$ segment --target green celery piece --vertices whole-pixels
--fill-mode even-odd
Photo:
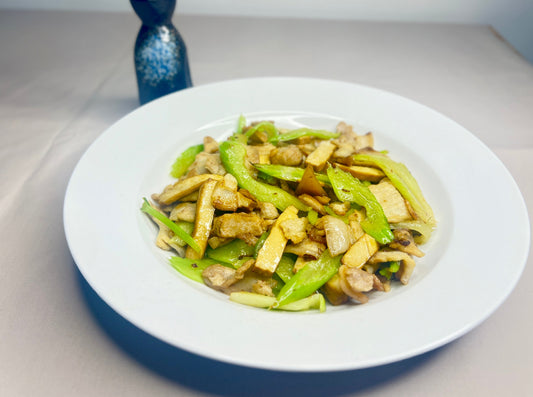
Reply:
[[[298,271],[285,285],[277,296],[277,301],[274,307],[278,307],[299,300],[312,294],[326,283],[332,277],[337,273],[341,263],[341,255],[337,255],[336,257],[332,257],[328,249],[326,249],[318,260],[308,262],[305,267]]]
[[[295,261],[287,255],[283,255],[280,260],[275,272],[281,279],[284,283],[286,283],[294,276],[293,269]]]
[[[327,173],[335,193],[339,200],[353,202],[366,208],[366,218],[361,222],[361,226],[365,232],[382,244],[389,244],[394,238],[387,219],[381,206],[371,191],[360,181],[349,173],[345,172],[338,168],[329,167]]]
[[[355,161],[361,161],[367,164],[379,167],[384,172],[391,182],[407,201],[408,201],[415,212],[423,222],[427,224],[432,228],[436,226],[436,222],[432,208],[427,202],[416,180],[405,165],[382,155],[376,154],[358,154],[353,157]]]
[[[318,213],[315,211],[311,209],[308,213],[307,218],[310,224],[314,226],[318,220]]]
[[[247,138],[251,137],[254,134],[258,131],[262,130],[266,131],[269,138],[271,138],[275,136],[279,133],[277,128],[275,127],[273,123],[267,121],[263,121],[251,127],[244,133]]]
[[[211,259],[223,262],[232,264],[238,260],[245,257],[249,257],[253,256],[254,252],[254,247],[247,244],[242,240],[236,239],[228,243],[218,247],[215,249],[208,247],[205,255]]]
[[[199,253],[202,252],[198,244],[192,237],[192,236],[156,209],[152,207],[149,203],[146,198],[143,198],[143,203],[141,209],[144,212],[160,221],[171,230],[179,237],[184,241],[194,250]]]
[[[318,130],[307,128],[302,128],[298,129],[292,130],[289,132],[277,135],[269,139],[269,142],[276,144],[283,141],[289,141],[303,137],[310,136],[325,140],[330,139],[338,138],[341,134],[325,130]]]
[[[185,174],[190,166],[195,160],[197,154],[198,154],[204,150],[204,144],[199,144],[188,148],[180,154],[175,161],[172,166],[170,174],[173,178],[178,178]]]
[[[283,280],[276,274],[278,273],[274,273],[272,276],[272,280],[276,281],[275,282],[275,284],[272,288],[272,293],[275,295],[277,295],[281,289],[282,289],[285,284]]]
[[[274,308],[278,310],[293,311],[302,311],[314,309],[324,312],[326,309],[325,300],[322,294],[316,293],[302,299],[283,305]],[[241,304],[261,308],[272,308],[276,303],[276,298],[249,292],[243,291],[239,292],[234,292],[230,294],[230,300]]]
[[[183,221],[178,221],[174,223],[179,227],[183,229],[186,233],[191,234],[193,233],[194,227],[194,223]],[[175,235],[170,239],[171,243],[176,244],[181,246],[185,246],[187,243],[177,235]]]
[[[247,262],[249,260],[254,258],[252,257],[244,257],[240,259],[239,259],[232,263],[230,265],[229,263],[227,264],[232,266],[232,267],[236,269],[240,268],[243,264]],[[226,265],[226,263],[222,263],[220,264]]]
[[[269,234],[268,230],[267,232],[264,232],[259,238],[254,247],[254,251],[253,256],[256,260],[258,255],[260,249],[261,249],[267,238]]]
[[[289,193],[277,187],[260,182],[255,179],[245,165],[246,148],[245,144],[237,140],[229,140],[222,143],[219,148],[220,155],[222,163],[226,170],[236,178],[240,187],[247,190],[257,199],[264,202],[269,202],[275,205],[281,211],[285,210],[288,206],[293,205],[298,209],[304,211],[308,211],[308,207]]]
[[[241,114],[238,119],[236,132],[234,133],[238,134],[242,134],[243,130],[246,125],[246,118]]]
[[[194,259],[183,258],[176,256],[169,258],[170,264],[178,271],[185,276],[190,279],[197,282],[204,283],[202,276],[202,272],[209,266],[218,263],[217,261],[208,258],[198,259],[192,260]]]
[[[294,167],[272,164],[257,164],[253,165],[260,171],[275,178],[293,182],[299,182],[302,178],[305,170],[302,168]],[[330,185],[329,178],[325,174],[315,173],[315,175],[319,181],[324,183]]]
[[[392,275],[398,271],[400,267],[400,262],[398,261],[391,261],[393,262],[388,262],[385,267],[383,267],[379,270],[379,274],[389,279],[393,276]]]

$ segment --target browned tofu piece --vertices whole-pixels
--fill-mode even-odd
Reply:
[[[335,144],[329,141],[322,141],[314,151],[310,153],[306,160],[306,164],[312,165],[316,170],[322,170],[325,166],[329,159],[332,155],[336,148]]]
[[[281,258],[288,240],[285,236],[281,228],[280,224],[286,220],[298,218],[298,210],[293,206],[288,206],[277,219],[271,229],[270,233],[258,253],[254,268],[257,273],[269,276],[273,274],[277,267]]]
[[[335,165],[344,171],[348,172],[360,180],[366,180],[372,182],[378,182],[385,177],[384,172],[379,169],[371,167],[361,166],[347,166],[340,164]]]
[[[373,238],[369,234],[365,234],[351,246],[341,260],[343,264],[349,267],[361,268],[379,249],[379,243]]]
[[[218,182],[212,179],[209,179],[204,183],[200,189],[197,204],[194,230],[192,235],[193,239],[197,242],[200,247],[200,252],[197,252],[189,246],[186,251],[186,258],[193,259],[201,259],[204,255],[205,251],[212,227],[215,209],[212,204],[212,198],[213,192]]]
[[[396,223],[412,219],[411,215],[404,199],[396,188],[392,184],[389,180],[383,179],[378,185],[370,185],[369,188],[376,198],[382,207],[386,217],[389,223]]]
[[[157,201],[161,204],[165,205],[173,203],[182,198],[199,189],[202,184],[209,179],[217,180],[221,180],[222,176],[218,175],[206,174],[201,174],[203,175],[198,175],[185,179],[179,181],[164,188],[163,192],[157,196]]]

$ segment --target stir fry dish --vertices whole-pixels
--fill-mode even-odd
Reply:
[[[293,311],[312,310],[326,311],[326,300],[333,305],[366,303],[374,291],[389,292],[392,283],[407,285],[415,267],[415,258],[425,255],[418,247],[427,241],[436,226],[436,219],[417,182],[405,165],[390,158],[387,152],[374,150],[373,133],[357,134],[350,125],[340,121],[334,132],[307,128],[288,130],[279,128],[271,121],[247,123],[241,115],[233,135],[222,143],[206,136],[201,144],[192,146],[179,155],[172,167],[171,174],[177,180],[152,196],[150,201],[144,198],[141,210],[149,216],[159,229],[154,241],[158,248],[176,253],[170,257],[170,264],[184,276],[228,295],[231,301],[262,308]]]

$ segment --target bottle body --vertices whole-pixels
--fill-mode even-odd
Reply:
[[[167,94],[192,86],[191,76],[189,66],[186,45],[178,31],[171,22],[171,18],[175,5],[175,0],[130,0],[136,13],[141,19],[143,23],[137,36],[134,53],[134,60],[140,103],[144,104],[152,100]]]

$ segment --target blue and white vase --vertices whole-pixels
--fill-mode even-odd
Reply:
[[[176,0],[129,0],[135,11],[143,23],[138,34],[135,45],[134,60],[138,86],[140,103],[144,104],[152,100],[167,94],[192,86],[186,47],[185,43],[177,30],[173,25],[171,20],[176,4]]]

